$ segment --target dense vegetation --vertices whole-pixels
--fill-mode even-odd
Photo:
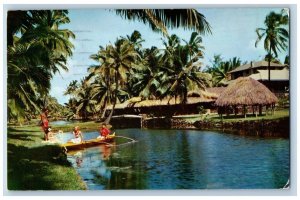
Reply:
[[[68,11],[62,10],[47,11],[12,11],[8,12],[7,46],[8,72],[7,86],[8,104],[8,116],[10,121],[23,121],[32,118],[32,116],[40,112],[47,102],[50,88],[51,88],[50,81],[53,75],[61,70],[68,70],[66,64],[68,57],[72,55],[73,44],[69,41],[76,36],[70,30],[64,29],[60,29],[60,25],[71,22],[67,16]]]
[[[163,40],[164,49],[159,49],[153,45],[151,48],[143,48],[142,44],[144,40],[138,31],[134,31],[132,34],[117,39],[114,44],[110,44],[104,47],[101,46],[98,52],[89,57],[100,64],[89,67],[89,76],[87,76],[79,83],[75,80],[70,83],[65,93],[72,96],[67,105],[71,108],[72,112],[84,118],[95,115],[103,114],[108,105],[115,107],[116,103],[123,102],[128,99],[139,96],[143,99],[159,99],[175,97],[179,97],[182,104],[187,102],[187,91],[196,90],[202,90],[210,84],[208,75],[200,71],[201,67],[201,59],[203,55],[202,37],[196,32],[192,33],[189,41],[181,40],[177,35],[172,35]],[[111,112],[107,122],[108,122],[113,112]]]
[[[75,38],[73,32],[67,29],[61,29],[60,26],[70,22],[67,10],[33,10],[31,11],[12,11],[8,12],[7,24],[8,74],[8,120],[11,122],[21,122],[29,120],[37,115],[41,110],[41,108],[48,106],[48,101],[56,101],[49,97],[50,81],[54,74],[62,70],[68,70],[67,60],[72,54],[73,45],[69,39]],[[211,32],[209,24],[201,13],[194,9],[177,9],[173,10],[143,9],[137,10],[119,9],[115,11],[117,15],[128,20],[137,20],[149,25],[153,31],[157,31],[163,33],[163,35],[168,36],[167,28],[173,28],[182,27],[202,34],[206,34]],[[115,104],[117,98],[125,98],[126,94],[122,92],[125,80],[123,70],[128,70],[133,60],[139,60],[139,46],[134,47],[133,41],[124,42],[124,38],[118,40],[115,45],[106,46],[107,50],[114,54],[114,59],[107,62],[116,62],[114,70],[119,72],[114,74],[114,78],[109,81],[99,80],[95,81],[94,85],[98,84],[99,87],[110,87],[109,90],[114,92],[108,93],[104,105],[111,100]],[[91,94],[90,87],[86,84],[86,80],[83,80],[81,85],[87,89],[78,94],[81,98],[79,105],[75,105],[80,107],[74,110],[74,99],[69,102],[67,106],[67,112],[64,111],[57,114],[54,110],[52,114],[57,116],[66,115],[72,117],[74,112],[85,118],[88,114],[92,113],[104,104],[100,104],[96,105],[94,101],[86,97]],[[126,56],[127,53],[128,57],[122,58],[116,56]],[[120,52],[128,50],[132,52]],[[61,107],[58,104],[54,107]]]

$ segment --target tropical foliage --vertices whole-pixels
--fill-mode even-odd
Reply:
[[[186,29],[195,31],[202,34],[211,34],[211,28],[204,15],[200,13],[195,9],[117,9],[116,12],[117,14],[126,19],[134,21],[136,20],[144,23],[145,24],[149,25],[152,30],[162,32],[166,36],[168,36],[167,28],[178,28],[180,27]]]
[[[268,64],[268,78],[270,82],[270,63],[272,59],[277,58],[278,54],[281,50],[284,50],[288,48],[289,33],[287,29],[289,21],[289,18],[285,10],[281,10],[283,11],[280,13],[271,12],[267,15],[264,24],[265,22],[265,27],[263,28],[257,28],[256,31],[258,37],[256,41],[255,46],[257,46],[260,41],[264,39],[264,47],[267,52],[267,53],[266,57],[269,63]]]
[[[12,11],[8,12],[7,35],[8,40],[7,53],[7,59],[8,77],[7,81],[8,101],[8,114],[9,120],[22,120],[37,112],[44,106],[44,99],[50,91],[50,80],[54,74],[61,70],[67,70],[66,62],[68,57],[72,55],[73,46],[69,39],[76,37],[71,31],[66,29],[59,29],[60,25],[71,22],[67,16],[68,12],[63,10],[45,11]]]
[[[85,78],[85,82],[78,87],[75,82],[71,82],[65,93],[70,94],[75,97],[78,107],[83,108],[88,114],[81,113],[77,108],[76,114],[84,118],[91,116],[102,113],[102,118],[108,105],[112,105],[112,110],[106,121],[107,123],[111,119],[115,105],[130,98],[139,96],[143,99],[159,99],[175,97],[179,97],[181,103],[187,102],[187,93],[191,90],[203,90],[209,84],[200,71],[201,65],[200,59],[203,58],[203,49],[201,36],[197,33],[193,32],[189,41],[182,41],[177,35],[172,35],[163,41],[164,49],[159,49],[154,46],[150,48],[142,48],[143,39],[138,31],[134,31],[130,36],[118,38],[114,44],[110,44],[105,47],[100,46],[99,51],[95,54],[91,55],[90,58],[98,62],[98,65],[94,65],[89,68],[89,75]],[[85,99],[79,91],[90,92],[89,97],[89,102],[81,106],[79,106]],[[74,100],[72,98],[69,103]]]
[[[122,10],[118,9],[114,12],[129,20],[137,20],[149,25],[155,31],[160,31],[168,38],[164,43],[165,49],[160,50],[155,47],[148,49],[142,49],[143,40],[139,31],[135,31],[130,35],[118,38],[115,43],[100,48],[96,54],[91,55],[91,59],[96,60],[99,64],[89,68],[90,74],[79,83],[74,80],[64,93],[71,96],[70,101],[65,105],[68,109],[68,117],[80,116],[84,118],[94,115],[98,116],[99,112],[105,110],[109,104],[115,107],[116,103],[122,102],[131,97],[138,96],[145,98],[164,98],[170,96],[180,96],[183,104],[186,100],[187,89],[198,87],[203,89],[206,83],[202,78],[197,61],[203,56],[201,44],[202,40],[199,34],[206,34],[211,33],[211,28],[203,15],[194,9],[177,9],[173,10],[147,9]],[[45,105],[45,99],[50,98],[48,94],[51,86],[50,81],[54,74],[62,70],[67,70],[67,58],[72,55],[72,51],[74,47],[70,41],[75,35],[69,30],[60,28],[61,24],[70,23],[66,10],[38,10],[34,11],[14,11],[8,12],[7,42],[8,46],[8,106],[9,120],[21,120],[27,118],[36,113]],[[190,40],[182,44],[180,39],[174,35],[169,36],[166,28],[177,28],[179,27],[196,31],[192,35]],[[109,115],[108,122],[113,112],[113,111]]]
[[[220,54],[216,54],[218,55],[214,55],[214,57],[212,61],[211,60],[211,65],[206,67],[205,72],[212,74],[212,85],[215,86],[226,86],[229,79],[229,77],[228,72],[231,71],[237,67],[241,65],[246,64],[246,62],[241,63],[243,62],[239,59],[241,58],[233,57],[234,58],[227,60],[229,61],[224,61]]]

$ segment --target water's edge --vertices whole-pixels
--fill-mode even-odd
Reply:
[[[189,129],[202,130],[213,130],[236,134],[237,135],[262,136],[263,137],[280,137],[289,138],[290,130],[290,117],[285,118],[270,120],[249,120],[228,122],[220,121],[200,120],[193,123],[182,119],[172,118],[156,118],[144,120],[137,118],[120,118],[112,119],[111,123],[114,128],[122,128],[120,129],[129,128],[140,128],[157,129],[161,128],[166,129],[178,129],[185,130]]]

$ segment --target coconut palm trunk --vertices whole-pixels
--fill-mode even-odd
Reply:
[[[269,88],[270,86],[271,76],[270,78],[271,74],[270,72],[271,58],[271,45],[270,43],[269,51],[268,66],[268,76]]]
[[[109,124],[111,120],[115,107],[115,106],[117,102],[117,93],[119,85],[118,82],[119,79],[118,74],[118,69],[116,69],[115,73],[115,77],[116,87],[114,91],[113,102],[113,106],[110,113],[108,117],[105,121],[106,124]]]

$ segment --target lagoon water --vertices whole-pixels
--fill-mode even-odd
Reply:
[[[69,152],[68,159],[70,161],[87,185],[89,190],[116,189],[227,189],[245,189],[282,188],[286,183],[289,178],[290,170],[290,166],[289,139],[275,138],[248,137],[208,131],[188,130],[166,130],[122,129],[115,132],[119,135],[133,138],[139,142],[124,145],[109,147],[103,145],[74,152]],[[98,136],[97,132],[84,133],[84,139],[89,139]],[[115,145],[125,144],[128,140],[120,138],[116,138]],[[64,134],[61,138],[65,141],[73,136],[70,134]]]

